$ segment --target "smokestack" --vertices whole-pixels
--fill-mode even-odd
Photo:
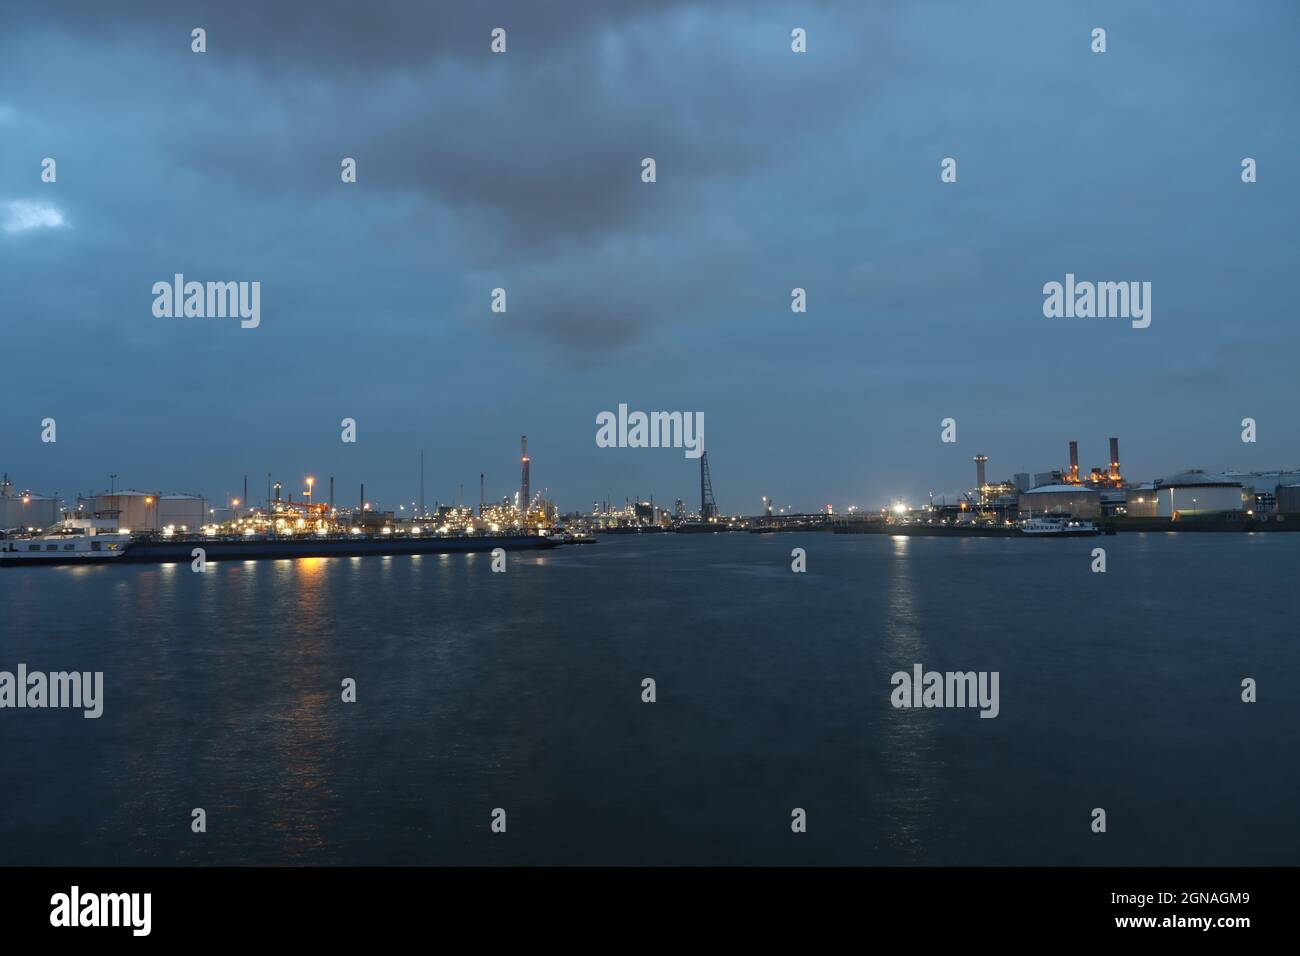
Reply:
[[[479,516],[481,518],[483,514],[484,506],[484,473],[480,473],[480,493]]]
[[[525,434],[521,439],[521,462],[522,466],[520,510],[526,521],[530,499],[530,482],[529,465],[530,461],[527,451],[527,438]]]
[[[246,474],[243,481],[243,497],[241,500],[246,509],[250,508],[248,497],[248,480]]]
[[[986,482],[986,463],[989,457],[981,454],[973,457],[977,465],[977,491],[982,497]]]
[[[702,519],[707,519],[707,503],[706,480],[706,459],[707,451],[700,457],[700,475],[701,501],[700,514]]]
[[[331,513],[335,510],[334,476],[331,476],[329,480],[329,485],[330,489],[329,494],[329,502]]]
[[[1120,468],[1118,446],[1118,437],[1110,437],[1110,477],[1117,481],[1120,479]]]
[[[365,506],[364,483],[361,483],[360,488],[360,500],[359,507],[362,514],[362,518],[364,519]]]
[[[1073,440],[1069,442],[1070,458],[1070,482],[1078,485],[1079,481],[1078,446],[1078,442]]]

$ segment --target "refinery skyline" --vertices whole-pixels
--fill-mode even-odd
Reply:
[[[801,12],[810,52],[792,56],[788,5],[616,4],[575,5],[559,23],[528,4],[390,9],[362,18],[323,17],[305,36],[285,14],[149,1],[122,8],[68,1],[74,16],[31,4],[10,12],[0,47],[0,314],[5,318],[7,399],[0,409],[0,465],[20,484],[64,494],[105,487],[114,471],[129,485],[234,495],[244,475],[329,476],[395,503],[417,498],[418,451],[425,449],[428,499],[474,498],[480,472],[495,495],[518,487],[517,436],[530,435],[534,477],[566,510],[630,496],[695,499],[695,471],[678,450],[598,447],[596,416],[612,408],[681,409],[704,416],[719,508],[747,512],[766,496],[801,510],[952,495],[968,488],[971,456],[985,454],[996,477],[1061,468],[1063,440],[1078,436],[1088,466],[1104,463],[1108,435],[1125,437],[1127,474],[1149,479],[1191,468],[1246,470],[1287,467],[1300,445],[1300,421],[1288,414],[1296,330],[1289,279],[1300,245],[1288,212],[1300,204],[1300,181],[1284,173],[1300,129],[1290,87],[1297,8],[1264,3],[1249,18],[1167,18],[1154,8],[1116,4],[1105,12],[1117,49],[1094,55],[1070,6],[980,2],[945,7],[836,5]],[[1043,287],[1068,276],[1151,283],[1151,324],[1045,316]],[[176,277],[258,285],[258,322],[155,315],[155,287]],[[1119,117],[1123,138],[1080,136],[1066,147],[1040,130],[1075,115]],[[481,40],[502,17],[519,42],[495,59]],[[189,49],[196,16],[214,41],[201,57]],[[1012,103],[996,128],[971,103]],[[997,51],[1028,28],[1038,40],[1009,58]],[[338,443],[341,419],[358,422],[357,444]],[[1239,421],[1258,420],[1258,443],[1241,443]],[[939,442],[939,421],[957,419],[957,443]],[[356,181],[340,182],[340,157],[355,159]],[[40,442],[44,419],[58,421],[58,443]],[[643,157],[658,160],[656,182],[641,181]],[[1258,178],[1242,181],[1242,157],[1258,162]],[[372,77],[358,88],[342,62]],[[941,179],[947,157],[961,174]]]
[[[273,502],[328,503],[340,512],[369,510],[390,511],[403,517],[431,513],[439,507],[479,508],[484,505],[518,508],[522,499],[533,507],[550,506],[560,513],[594,513],[649,502],[671,512],[679,499],[688,514],[702,514],[700,464],[688,459],[681,468],[689,473],[670,488],[647,488],[635,481],[633,489],[607,492],[583,501],[546,481],[532,483],[533,456],[528,453],[527,436],[521,436],[513,482],[503,473],[490,479],[486,470],[449,488],[428,484],[428,451],[414,453],[415,472],[405,484],[399,478],[377,483],[349,474],[346,479],[314,468],[299,474],[270,471],[240,475],[232,483],[198,479],[176,486],[164,486],[126,471],[109,473],[101,484],[83,482],[71,491],[39,485],[16,472],[5,471],[4,484],[8,494],[56,498],[70,508],[101,495],[136,493],[148,496],[201,497],[211,509],[264,508]],[[864,492],[853,498],[816,502],[805,496],[760,495],[749,502],[729,494],[724,482],[717,512],[726,515],[758,515],[769,509],[775,513],[843,513],[975,500],[983,487],[990,494],[995,487],[1020,490],[1058,483],[1108,488],[1139,487],[1178,473],[1196,471],[1239,476],[1284,472],[1300,474],[1300,462],[1272,462],[1262,467],[1240,468],[1227,464],[1211,467],[1195,461],[1159,472],[1135,476],[1120,459],[1118,436],[1106,438],[1107,455],[1089,458],[1078,440],[1069,440],[1062,463],[1036,466],[999,467],[990,456],[980,453],[964,457],[956,447],[952,452],[968,480],[944,478],[944,484],[913,482],[911,494]]]

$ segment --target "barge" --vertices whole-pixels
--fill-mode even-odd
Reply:
[[[1053,516],[1032,519],[1013,525],[981,523],[946,524],[898,523],[879,521],[866,521],[834,526],[835,534],[878,534],[894,536],[1033,538],[1091,537],[1103,534],[1115,534],[1112,528],[1101,528],[1088,521]]]
[[[538,550],[559,547],[562,542],[553,536],[520,533],[446,534],[312,534],[288,536],[220,536],[181,535],[157,537],[135,536],[81,524],[65,523],[39,535],[0,539],[0,567],[13,566],[191,562],[201,548],[204,561],[286,559],[310,557],[431,554],[489,552],[499,548],[508,551]]]

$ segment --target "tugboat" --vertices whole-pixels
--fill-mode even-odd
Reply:
[[[1019,530],[1023,535],[1039,537],[1076,537],[1095,536],[1102,533],[1092,522],[1073,518],[1068,516],[1045,516],[1037,518],[1031,518],[1019,524]]]
[[[126,555],[132,540],[130,533],[107,527],[108,523],[93,519],[69,517],[59,524],[34,535],[0,539],[0,566],[24,566],[50,564],[77,564],[118,562]]]

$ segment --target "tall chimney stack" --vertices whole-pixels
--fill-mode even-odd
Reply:
[[[977,481],[976,490],[980,501],[983,502],[985,494],[984,490],[986,485],[986,463],[989,457],[985,455],[979,454],[973,457],[977,467]]]
[[[520,511],[526,522],[530,499],[530,480],[529,465],[530,461],[527,451],[527,438],[525,434],[521,439],[521,462],[522,466]]]
[[[1069,441],[1070,461],[1070,472],[1069,479],[1072,484],[1079,484],[1078,444],[1076,440]]]
[[[1117,437],[1110,437],[1110,478],[1117,481],[1120,479],[1120,467]]]

